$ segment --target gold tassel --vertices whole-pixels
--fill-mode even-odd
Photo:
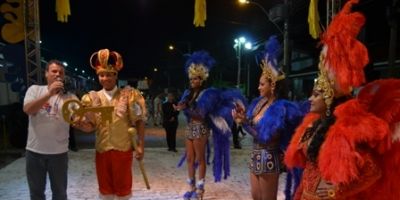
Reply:
[[[205,22],[207,17],[206,14],[206,0],[195,0],[195,5],[194,12],[195,12],[193,24],[196,26],[194,27],[205,27]]]
[[[319,38],[320,32],[321,34],[321,29],[319,21],[320,21],[318,10],[318,0],[310,0],[309,11],[308,18],[309,28],[309,32],[311,36],[315,39]]]
[[[69,0],[56,0],[56,4],[57,20],[61,22],[68,22],[68,16],[71,15],[70,6]]]

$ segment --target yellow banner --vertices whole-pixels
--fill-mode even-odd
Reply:
[[[318,0],[310,0],[309,11],[308,17],[309,31],[310,35],[315,39],[319,38],[320,32],[321,34],[320,19],[318,9]]]
[[[194,16],[194,20],[193,23],[195,26],[196,27],[205,27],[205,22],[207,17],[206,14],[206,0],[195,0]]]
[[[57,20],[61,22],[68,22],[68,16],[71,15],[70,5],[69,0],[56,0],[56,4]]]

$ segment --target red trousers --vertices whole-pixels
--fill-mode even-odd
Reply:
[[[133,154],[131,150],[125,152],[112,150],[101,153],[96,152],[96,170],[99,187],[99,190],[102,195],[110,195],[125,196],[131,194],[132,182],[132,164]]]

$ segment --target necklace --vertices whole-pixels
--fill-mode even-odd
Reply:
[[[253,110],[252,115],[253,117],[259,114],[264,106],[268,104],[269,100],[268,98],[264,98],[260,100],[257,104]]]
[[[264,98],[260,100],[257,104],[253,110],[252,115],[250,121],[253,125],[254,124],[261,118],[257,117],[261,112],[262,111],[263,111],[265,107],[270,105],[269,99],[268,98]]]
[[[304,134],[301,139],[301,143],[302,143],[309,140],[314,134],[314,132],[316,131],[312,130],[312,127],[308,127],[310,128],[307,128]]]
[[[313,123],[312,126],[307,128],[300,141],[302,143],[309,140],[310,139],[314,136],[320,126],[320,119],[319,119]]]

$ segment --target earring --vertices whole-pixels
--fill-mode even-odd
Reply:
[[[332,113],[331,112],[330,106],[328,106],[325,114],[326,114],[327,117],[331,116]]]
[[[271,81],[271,89],[272,94],[273,96],[274,92],[276,84],[274,81]]]

